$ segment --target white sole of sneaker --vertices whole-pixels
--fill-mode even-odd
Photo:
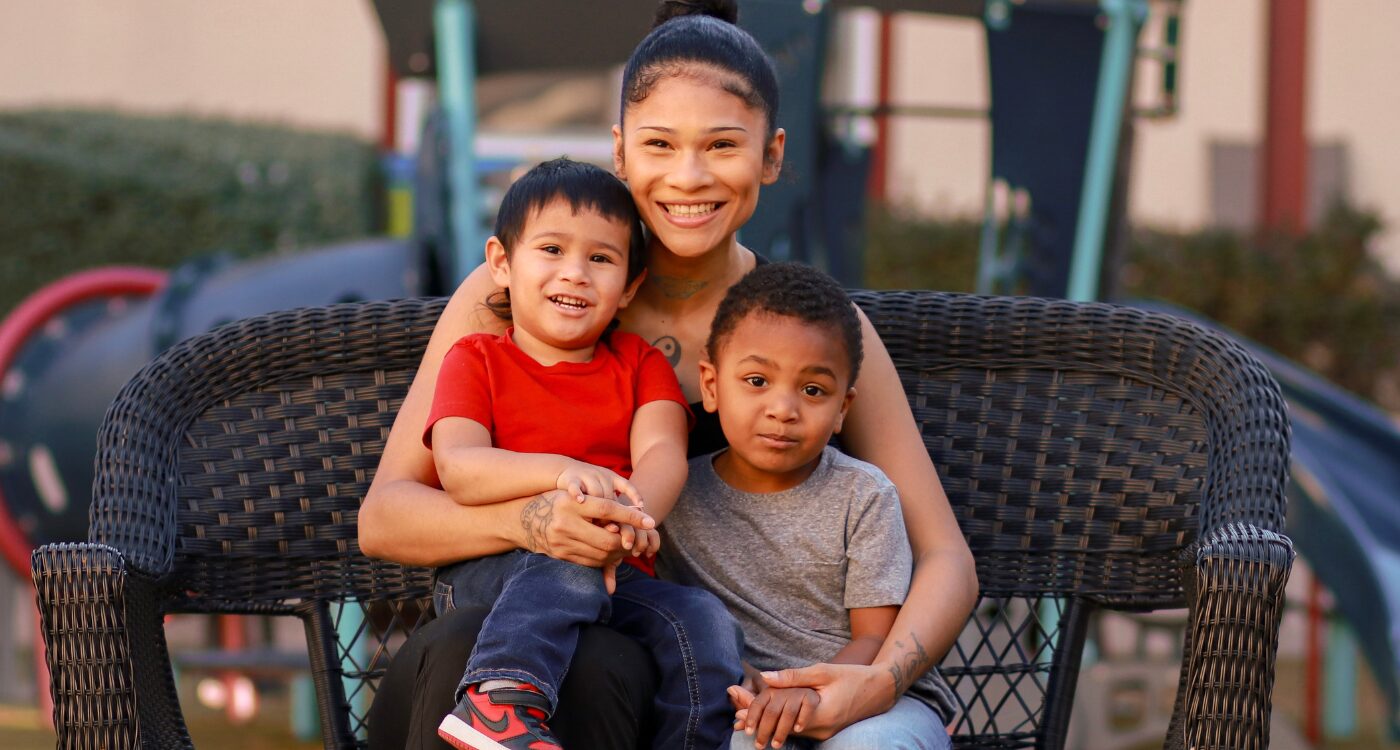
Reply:
[[[510,750],[491,739],[454,715],[450,714],[441,721],[438,730],[439,736],[458,750]]]

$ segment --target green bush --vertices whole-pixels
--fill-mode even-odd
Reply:
[[[869,211],[866,222],[865,253],[865,285],[873,289],[929,289],[969,292],[975,290],[978,259],[980,222],[966,219],[939,220],[921,216],[917,212],[893,206],[875,206]]]
[[[1391,410],[1400,410],[1400,399],[1394,388],[1400,365],[1400,284],[1389,278],[1367,249],[1382,225],[1375,215],[1339,204],[1312,231],[1300,237],[1272,236],[1261,238],[1222,229],[1180,233],[1138,228],[1133,234],[1120,277],[1122,298],[1156,298],[1191,309],[1312,369],[1324,377]],[[867,222],[867,284],[873,288],[923,288],[968,292],[975,288],[979,222],[964,219],[934,220],[902,210],[876,207]]]
[[[1376,215],[1338,204],[1315,229],[1300,237],[1272,236],[1258,238],[1217,229],[1190,234],[1145,230],[1136,232],[1129,259],[1121,272],[1125,297],[1156,297],[1195,310],[1315,371],[1332,382],[1393,409],[1400,409],[1392,394],[1380,386],[1385,378],[1394,378],[1400,358],[1400,287],[1369,253],[1368,246],[1382,226]]]
[[[50,110],[0,112],[0,316],[43,285],[79,270],[116,263],[169,268],[197,255],[218,251],[244,257],[371,234],[374,230],[378,167],[373,145],[346,135],[302,132],[280,127],[181,117],[146,117],[87,111]]]

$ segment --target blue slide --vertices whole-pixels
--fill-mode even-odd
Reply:
[[[1388,702],[1390,736],[1400,736],[1400,430],[1382,410],[1265,348],[1225,330],[1271,370],[1288,402],[1293,432],[1287,532],[1322,582],[1333,592],[1338,609],[1357,635],[1360,649]],[[1174,314],[1220,330],[1220,325],[1185,310],[1159,302],[1131,302],[1132,306]]]

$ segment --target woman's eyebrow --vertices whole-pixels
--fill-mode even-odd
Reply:
[[[723,125],[705,129],[704,132],[708,134],[723,132],[736,131],[746,133],[748,132],[745,127],[738,125]],[[678,131],[670,127],[655,125],[641,125],[636,129],[654,131],[669,134],[674,134]]]

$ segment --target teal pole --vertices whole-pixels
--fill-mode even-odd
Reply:
[[[1358,732],[1357,700],[1358,664],[1357,644],[1349,626],[1343,619],[1332,619],[1328,626],[1328,641],[1325,653],[1324,694],[1324,736],[1329,739],[1352,739]]]
[[[311,742],[319,737],[320,725],[315,688],[312,678],[307,675],[299,675],[293,678],[290,688],[290,707],[291,729],[294,737],[301,742]]]
[[[1100,0],[1100,6],[1107,18],[1107,25],[1095,101],[1084,184],[1082,189],[1067,298],[1076,301],[1090,301],[1097,298],[1107,220],[1118,144],[1130,78],[1133,70],[1137,34],[1147,14],[1146,0]]]
[[[437,0],[434,16],[440,106],[444,115],[449,142],[447,173],[450,198],[448,207],[455,250],[452,277],[459,281],[483,261],[485,236],[481,218],[481,199],[476,172],[475,151],[476,102],[475,95],[475,14],[471,0]]]
[[[368,642],[364,637],[366,629],[365,613],[360,601],[347,600],[332,606],[332,615],[336,630],[337,639],[347,654],[342,660],[343,675],[364,671],[370,655]],[[369,692],[360,682],[349,677],[342,677],[344,692],[353,713],[360,716],[366,716],[369,706]],[[363,738],[363,726],[357,735]]]

